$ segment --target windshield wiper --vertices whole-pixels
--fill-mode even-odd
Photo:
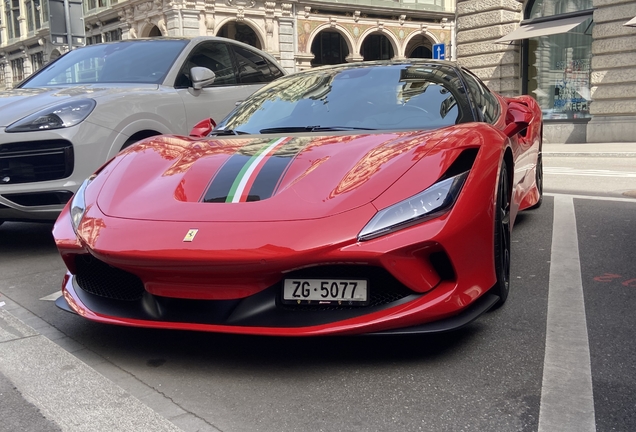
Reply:
[[[248,132],[240,131],[241,130],[226,129],[222,129],[220,130],[214,130],[207,136],[213,136],[232,135],[236,135],[249,134]]]
[[[262,134],[280,133],[295,132],[304,132],[327,131],[337,131],[360,130],[376,130],[372,128],[355,127],[343,126],[328,126],[322,127],[317,125],[315,126],[300,126],[278,127],[261,129],[259,132]]]

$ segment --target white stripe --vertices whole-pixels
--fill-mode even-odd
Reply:
[[[627,202],[636,203],[636,198],[629,198],[602,196],[582,195],[572,194],[568,194],[550,193],[544,192],[544,196],[558,197],[556,196],[570,197],[576,199],[583,199],[604,201]]]
[[[569,196],[554,196],[554,215],[549,287],[545,356],[538,431],[543,432],[591,432],[596,430],[589,347],[581,274],[573,198]]]
[[[582,176],[605,177],[632,178],[636,178],[636,172],[635,172],[604,170],[584,169],[579,169],[567,167],[544,167],[544,173],[554,175],[563,175]]]
[[[246,185],[252,174],[262,159],[264,159],[272,149],[276,147],[278,144],[287,139],[288,138],[281,138],[273,143],[255,159],[246,172],[241,180],[239,184],[232,200],[233,203],[239,202],[244,190]]]
[[[62,295],[62,291],[61,290],[41,298],[38,300],[49,301],[55,301]]]

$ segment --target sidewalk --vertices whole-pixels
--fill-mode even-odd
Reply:
[[[30,430],[47,431],[89,431],[128,432],[132,431],[165,432],[219,432],[215,428],[183,409],[161,393],[74,341],[41,319],[4,296],[0,296],[0,402],[0,431]]]
[[[548,143],[543,143],[543,155],[548,157],[573,156],[585,156],[608,157],[636,157],[636,142],[626,143],[613,143],[609,142],[607,143],[554,144]]]

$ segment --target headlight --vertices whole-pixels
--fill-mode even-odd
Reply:
[[[85,191],[90,182],[96,177],[93,175],[84,181],[72,198],[70,212],[72,225],[76,233],[86,209],[85,200]]]
[[[83,121],[93,110],[97,103],[92,99],[80,99],[48,107],[15,122],[5,129],[6,132],[23,132],[64,128],[73,126]]]
[[[358,240],[362,241],[371,239],[422,221],[436,217],[448,210],[456,200],[468,174],[468,171],[438,182],[422,192],[380,211],[372,218],[358,235]]]

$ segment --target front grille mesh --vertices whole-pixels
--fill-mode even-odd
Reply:
[[[17,143],[0,144],[0,181],[5,184],[17,184],[55,180],[69,177],[73,173],[74,158],[73,145],[67,140],[46,140]]]
[[[137,276],[125,271],[111,266],[89,255],[83,255],[77,257],[75,261],[76,267],[76,280],[79,286],[84,290],[95,295],[116,300],[133,301],[141,299],[145,291],[143,283]]]

